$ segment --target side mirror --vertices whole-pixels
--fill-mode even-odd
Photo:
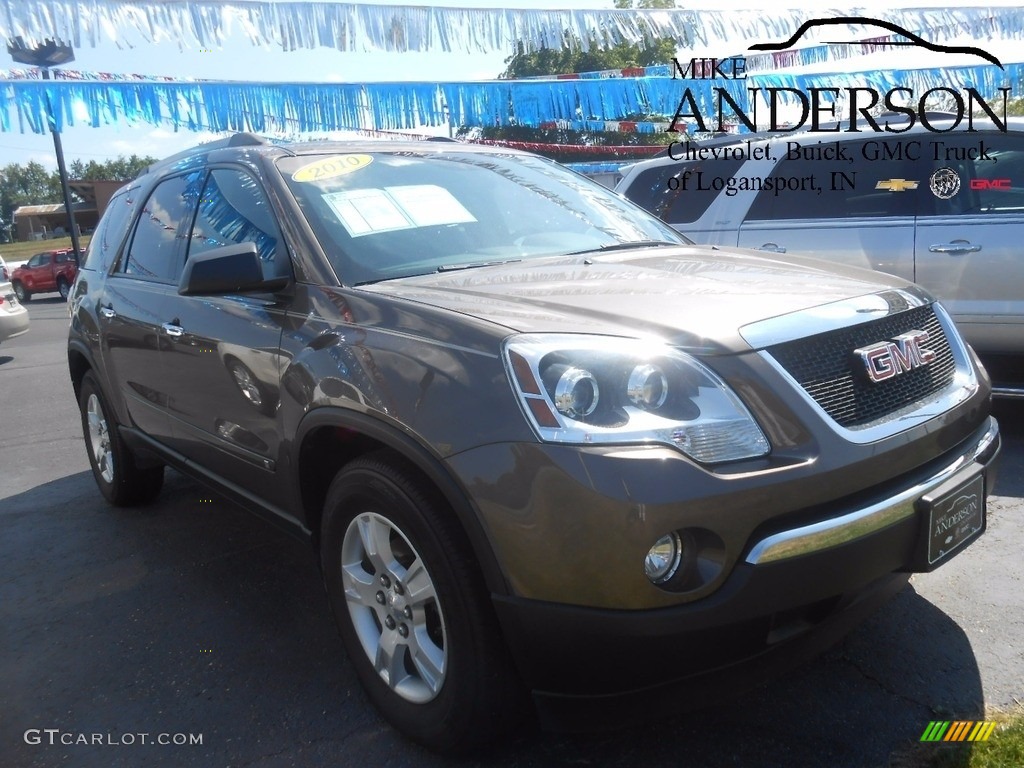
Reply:
[[[238,293],[256,291],[277,291],[288,285],[289,277],[264,279],[260,260],[254,243],[246,242],[216,248],[188,260],[179,282],[178,293],[182,295],[209,295]]]

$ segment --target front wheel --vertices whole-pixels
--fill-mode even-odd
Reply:
[[[30,300],[31,294],[21,282],[15,281],[13,284],[13,288],[18,301],[24,303]]]
[[[350,658],[368,694],[385,718],[406,736],[430,748],[447,753],[466,753],[489,743],[519,722],[523,700],[480,573],[461,528],[443,501],[407,467],[385,454],[355,461],[340,472],[331,485],[326,502],[321,551],[325,582],[332,609]]]
[[[148,502],[155,498],[162,487],[164,476],[163,466],[139,468],[135,457],[124,441],[94,374],[90,372],[85,374],[81,384],[79,401],[83,431],[90,463],[96,483],[106,499],[115,506],[133,506]]]

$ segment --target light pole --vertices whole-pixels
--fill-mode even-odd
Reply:
[[[56,66],[74,62],[74,52],[71,46],[49,39],[31,49],[26,46],[21,36],[10,39],[6,48],[15,62],[40,67],[44,81],[50,79],[49,68]],[[48,96],[46,100],[47,119],[52,132],[68,226],[76,261],[80,260],[81,253],[72,205],[60,134],[56,126]]]

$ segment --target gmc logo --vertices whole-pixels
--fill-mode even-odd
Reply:
[[[970,189],[975,190],[986,190],[990,189],[997,190],[1011,190],[1011,180],[1008,178],[1000,178],[998,179],[974,179],[970,180]]]
[[[877,383],[888,380],[914,369],[927,365],[935,359],[936,355],[934,351],[923,346],[930,336],[926,331],[912,330],[897,336],[890,341],[885,341],[853,350],[863,363],[870,381]]]

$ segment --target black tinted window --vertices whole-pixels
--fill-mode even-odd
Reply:
[[[211,172],[201,195],[194,225],[189,238],[189,256],[202,253],[221,246],[250,242],[255,244],[260,258],[264,265],[264,276],[270,278],[291,274],[286,249],[281,245],[279,232],[267,198],[253,177],[245,172],[227,169],[216,169]]]
[[[914,216],[921,196],[929,194],[926,159],[920,146],[908,151],[899,140],[887,138],[862,142],[840,142],[841,154],[835,155],[836,142],[797,142],[808,154],[786,159],[787,144],[780,143],[772,147],[776,156],[781,158],[746,216],[746,220],[797,219]]]
[[[692,223],[701,217],[720,193],[720,187],[716,187],[713,178],[728,179],[735,175],[743,163],[742,159],[727,158],[716,162],[676,163],[651,168],[640,173],[624,193],[625,197],[669,223]]]
[[[124,273],[141,278],[168,281],[173,280],[179,270],[179,240],[198,198],[203,174],[197,171],[187,175],[170,178],[161,182],[147,200],[140,215],[124,267]]]
[[[115,193],[110,200],[88,246],[82,266],[83,269],[106,271],[114,260],[124,237],[134,206],[135,198],[130,189],[123,189]]]
[[[936,169],[943,167],[955,171],[960,179],[960,190],[948,200],[936,202],[936,214],[982,215],[1019,214],[1024,213],[1024,137],[1018,135],[998,134],[972,134],[942,138]]]

